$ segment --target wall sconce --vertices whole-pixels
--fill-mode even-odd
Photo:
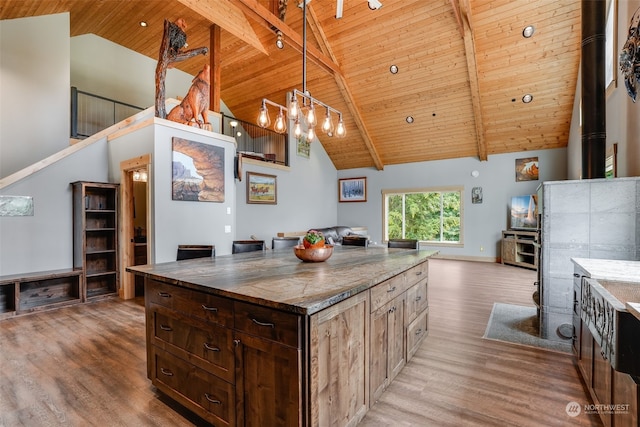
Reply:
[[[133,171],[133,181],[136,182],[147,182],[148,179],[148,175],[146,170],[137,170]]]

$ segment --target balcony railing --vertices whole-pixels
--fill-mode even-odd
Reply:
[[[75,87],[71,87],[71,137],[77,139],[84,139],[136,114],[144,109],[143,108],[121,102],[79,90]]]
[[[237,151],[242,153],[244,157],[256,159],[281,165],[289,166],[289,147],[287,134],[280,134],[252,123],[222,114],[222,133],[235,138],[237,145]]]

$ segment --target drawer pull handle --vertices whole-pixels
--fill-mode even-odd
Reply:
[[[396,286],[394,286],[386,291],[389,293],[394,292],[396,290]]]
[[[415,273],[417,274],[415,275],[420,276],[423,272],[422,271],[419,271]]]
[[[396,307],[394,306],[389,309],[389,313],[392,313],[396,311]]]
[[[216,404],[220,404],[223,403],[219,400],[213,398],[207,393],[205,393],[205,398],[210,402]]]
[[[416,331],[415,335],[421,335],[423,331],[422,328],[420,328]]]
[[[158,295],[163,298],[170,298],[171,296],[171,294],[167,292],[158,292]]]
[[[166,325],[160,325],[160,329],[164,331],[172,331],[172,328],[170,326]]]
[[[577,278],[581,277],[580,276],[578,273],[574,273],[573,276]]]
[[[207,311],[213,312],[217,312],[219,310],[215,307],[209,307],[203,304],[202,303],[202,308]]]
[[[260,322],[254,318],[250,319],[256,324],[260,326],[266,326],[268,327],[275,328],[275,324],[271,323]]]
[[[415,300],[417,302],[419,302],[422,298],[422,296],[417,296]]]
[[[161,367],[160,369],[162,374],[163,374],[170,377],[174,375],[172,371]]]
[[[217,352],[221,350],[217,347],[212,346],[208,343],[204,343],[203,345],[206,350]]]

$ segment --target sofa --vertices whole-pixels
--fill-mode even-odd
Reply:
[[[347,226],[334,226],[330,227],[318,228],[309,229],[320,232],[324,235],[326,243],[331,244],[342,244],[343,238],[347,236],[355,236],[366,237],[361,234],[354,232],[352,228]]]

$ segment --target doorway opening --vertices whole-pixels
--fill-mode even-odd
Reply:
[[[124,161],[120,163],[121,177],[121,227],[120,246],[122,273],[119,294],[122,299],[130,299],[144,296],[143,278],[126,272],[126,267],[150,263],[150,250],[152,242],[150,230],[149,187],[148,183],[150,175],[151,155],[147,154],[142,156]]]

